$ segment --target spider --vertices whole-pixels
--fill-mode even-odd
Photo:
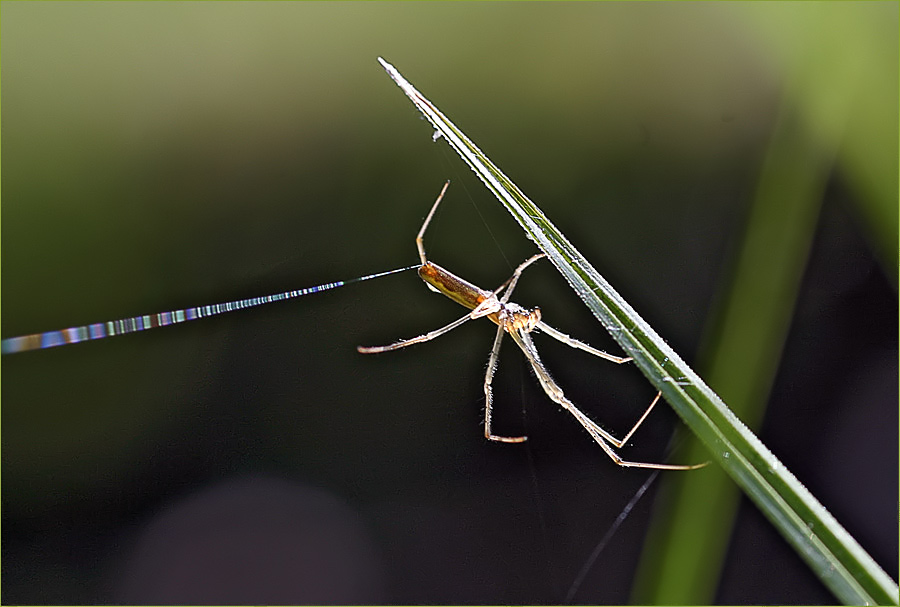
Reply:
[[[555,329],[544,322],[539,308],[527,309],[509,300],[523,271],[534,262],[546,256],[542,253],[532,256],[517,267],[510,278],[493,291],[486,291],[457,276],[427,259],[424,246],[424,234],[450,184],[447,180],[422,225],[415,239],[421,263],[417,273],[431,290],[442,294],[472,311],[443,327],[419,336],[384,346],[358,347],[359,353],[370,354],[395,350],[434,339],[460,326],[469,320],[486,317],[498,325],[484,380],[485,405],[484,434],[487,439],[505,443],[523,443],[527,436],[498,436],[492,432],[492,383],[498,360],[500,347],[505,333],[509,335],[522,351],[531,365],[545,393],[574,417],[618,466],[673,470],[690,470],[702,467],[707,463],[691,465],[666,464],[628,461],[619,456],[615,449],[622,448],[650,413],[661,397],[658,392],[648,407],[624,438],[619,439],[596,424],[567,398],[541,361],[531,337],[533,331],[542,332],[565,344],[618,364],[631,361],[631,357],[618,357],[594,348]]]

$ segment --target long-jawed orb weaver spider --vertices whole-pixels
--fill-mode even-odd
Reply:
[[[367,354],[385,352],[432,340],[458,327],[469,320],[486,317],[498,325],[484,380],[485,405],[484,434],[487,439],[507,443],[520,443],[526,440],[525,436],[512,437],[496,435],[492,430],[492,383],[498,360],[500,347],[505,334],[509,334],[529,361],[545,393],[573,416],[587,431],[613,461],[620,466],[672,470],[690,470],[705,466],[706,462],[693,465],[681,465],[628,461],[619,456],[616,450],[623,447],[647,417],[661,397],[661,392],[657,394],[648,407],[624,438],[619,439],[596,424],[567,398],[541,361],[530,334],[537,330],[565,344],[618,364],[629,362],[632,358],[615,356],[594,348],[565,334],[542,321],[539,308],[528,309],[509,301],[522,272],[534,262],[544,257],[543,253],[532,256],[517,267],[510,278],[493,291],[486,291],[470,283],[428,260],[424,248],[424,234],[450,184],[447,180],[422,225],[415,239],[421,263],[417,272],[430,289],[443,294],[472,311],[464,316],[439,329],[386,346],[358,347],[359,352]]]

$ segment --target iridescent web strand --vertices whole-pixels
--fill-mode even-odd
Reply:
[[[272,295],[239,300],[217,304],[189,308],[111,321],[16,337],[2,339],[2,355],[47,348],[116,336],[185,322],[290,299],[336,288],[349,284],[381,277],[419,267],[415,265],[360,277],[344,281],[333,282],[297,290],[288,291]]]

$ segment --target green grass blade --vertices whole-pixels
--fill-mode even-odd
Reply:
[[[383,67],[440,134],[462,158],[519,223],[527,235],[546,255],[605,328],[635,362],[652,384],[662,391],[666,399],[706,447],[711,455],[754,502],[838,598],[848,604],[897,604],[900,599],[898,587],[862,548],[701,379],[634,310],[550,222],[539,208],[532,202],[451,122],[390,65],[379,59]]]
[[[735,412],[752,428],[760,426],[790,322],[817,221],[826,184],[834,162],[834,151],[811,136],[789,104],[785,104],[765,161],[740,252],[730,276],[716,325],[708,342],[706,376],[728,400]],[[648,534],[634,589],[636,603],[659,604],[711,604],[714,599],[739,503],[738,491],[724,473],[716,471],[705,475],[669,475],[665,480],[661,502],[665,504]],[[702,446],[696,443],[680,456],[691,458],[702,452]]]
[[[880,20],[896,18],[896,8],[862,13],[853,5],[831,5],[823,12],[793,5],[778,13],[779,19],[757,5],[743,4],[740,9],[759,29],[756,34],[782,73],[782,108],[762,170],[741,249],[721,293],[719,309],[704,341],[701,370],[739,416],[752,428],[759,427],[777,370],[828,180],[837,172],[855,193],[853,197],[871,247],[880,254],[887,274],[896,280],[897,246],[897,67],[896,36],[872,35]],[[701,475],[667,475],[658,492],[658,508],[647,536],[632,596],[635,603],[666,604],[710,604],[714,599],[739,502],[739,493],[725,473]],[[688,451],[681,452],[678,459],[695,457],[702,448],[695,440]],[[829,52],[836,47],[848,51],[838,56]]]

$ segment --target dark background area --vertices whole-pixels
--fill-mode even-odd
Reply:
[[[814,135],[841,142],[760,437],[896,580],[897,574],[897,4],[694,4],[3,3],[2,337],[306,287],[416,263],[414,236],[445,178],[454,181],[426,239],[431,259],[486,289],[497,286],[535,249],[497,202],[431,132],[375,60],[383,55],[469,135],[545,212],[587,258],[686,360],[693,362],[740,238],[780,107],[796,105]],[[505,343],[494,385],[496,431],[530,435],[525,445],[492,444],[482,438],[482,380],[494,329],[487,321],[469,323],[434,342],[378,356],[359,355],[355,346],[385,344],[442,326],[463,312],[408,272],[276,305],[162,330],[2,358],[2,596],[4,603],[561,603],[594,548],[651,473],[615,467],[574,421],[545,396],[513,343]],[[749,502],[741,507],[717,599],[725,604],[826,603],[835,600]],[[537,336],[542,359],[569,397],[598,422],[621,436],[655,393],[634,367],[612,365]],[[574,598],[575,603],[627,603],[653,504],[654,484],[597,559]],[[536,264],[521,280],[514,300],[541,308],[548,323],[601,349],[618,348],[549,264]],[[669,407],[660,407],[624,451],[630,459],[663,461],[678,421]],[[858,94],[841,130],[828,102],[809,82]]]

